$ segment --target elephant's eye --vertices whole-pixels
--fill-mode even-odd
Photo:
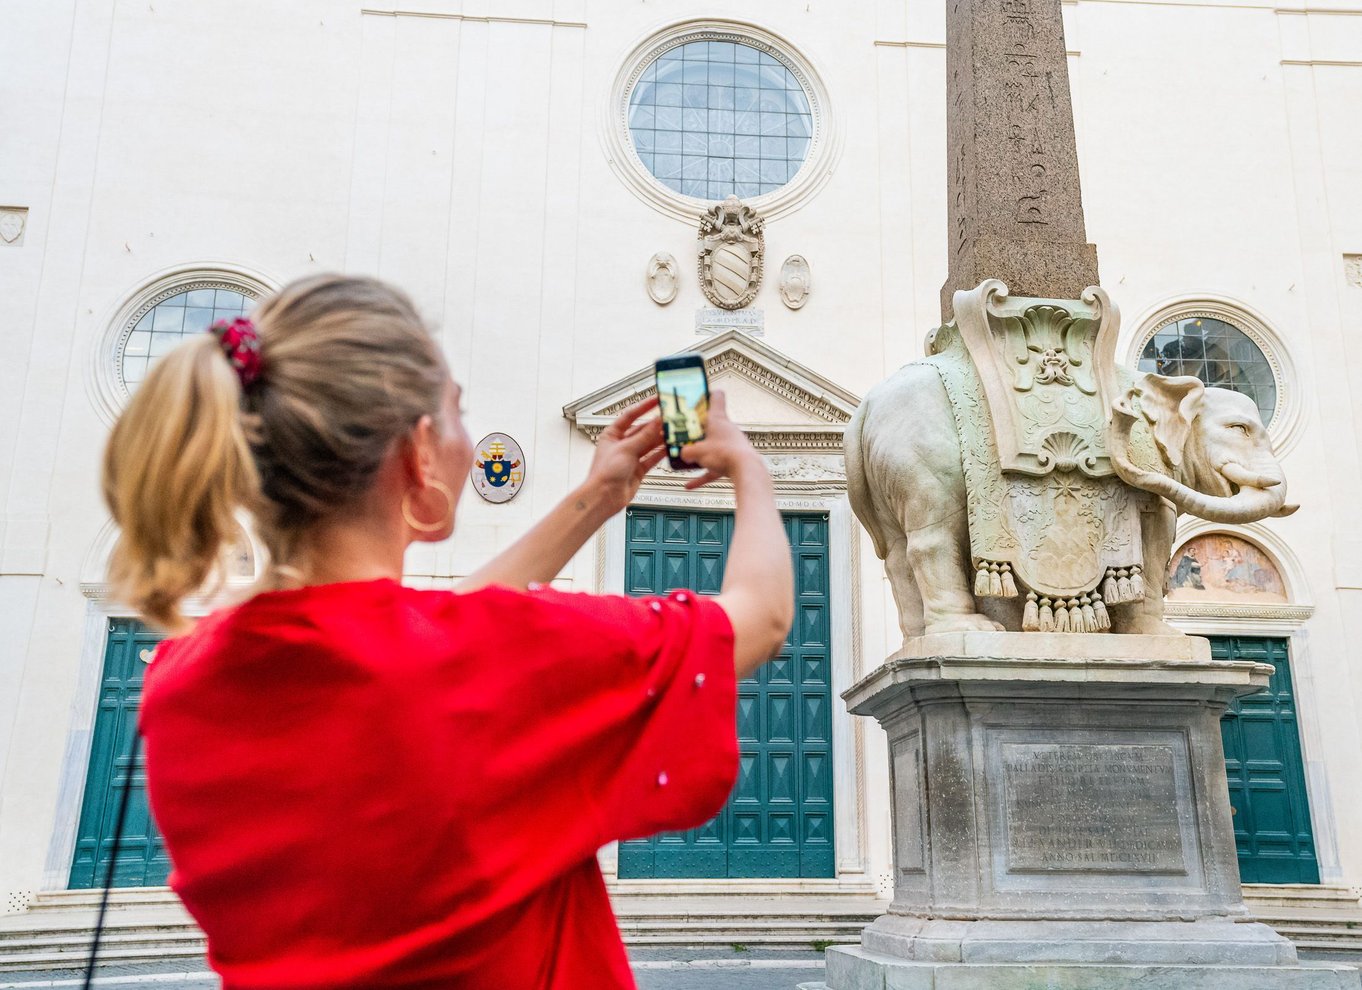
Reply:
[[[1251,427],[1245,423],[1235,423],[1229,428],[1237,430],[1246,436],[1250,435],[1251,431]]]

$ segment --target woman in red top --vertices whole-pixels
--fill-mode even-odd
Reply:
[[[108,443],[103,490],[123,534],[110,566],[112,583],[152,622],[180,635],[163,643],[146,675],[142,715],[151,803],[174,865],[171,883],[208,936],[209,958],[227,990],[358,987],[580,990],[634,986],[594,855],[605,842],[700,824],[722,806],[736,774],[735,683],[780,648],[793,615],[790,559],[765,466],[713,397],[707,438],[685,452],[706,470],[689,487],[727,476],[736,492],[735,528],[720,596],[641,599],[560,593],[543,588],[607,519],[624,508],[664,451],[652,401],[630,408],[601,435],[587,480],[524,537],[451,592],[412,590],[400,585],[408,544],[448,538],[474,452],[460,420],[458,387],[407,297],[375,280],[323,275],[294,283],[260,305],[255,320],[221,324],[163,358],[134,395]],[[187,627],[179,603],[211,581],[242,509],[252,514],[272,561],[253,597]]]

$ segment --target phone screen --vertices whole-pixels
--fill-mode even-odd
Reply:
[[[698,355],[664,359],[656,363],[657,390],[666,446],[671,465],[675,470],[695,467],[680,458],[680,448],[685,444],[695,442],[704,437],[709,403],[709,395],[703,360]]]

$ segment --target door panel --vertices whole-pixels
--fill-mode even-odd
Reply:
[[[1275,667],[1268,690],[1233,701],[1221,724],[1241,880],[1246,883],[1319,883],[1319,878],[1300,746],[1297,716],[1286,640],[1248,637],[1211,637],[1212,651],[1215,659],[1236,659],[1270,663]]]
[[[815,877],[835,875],[833,853],[827,536],[827,515],[789,515],[784,519],[795,570],[796,611],[794,629],[778,656],[738,686],[737,725],[740,752],[738,777],[725,809],[700,828],[620,843],[620,877]],[[676,588],[690,588],[706,595],[719,593],[733,521],[730,513],[630,509],[627,519],[627,591],[631,594],[661,594]]]
[[[110,619],[99,702],[69,884],[72,889],[91,888],[104,883],[112,851],[115,826],[122,793],[132,787],[120,852],[110,885],[119,887],[164,885],[171,865],[148,807],[144,762],[140,753],[135,766],[130,762],[143,676],[149,657],[161,638],[132,619]]]

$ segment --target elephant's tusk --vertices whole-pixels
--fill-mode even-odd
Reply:
[[[1236,462],[1228,462],[1220,470],[1220,474],[1229,481],[1241,487],[1264,489],[1275,487],[1282,483],[1281,479],[1262,474],[1258,474],[1251,472]]]
[[[1273,513],[1273,517],[1284,517],[1292,515],[1300,508],[1300,504],[1285,504],[1280,509]]]

